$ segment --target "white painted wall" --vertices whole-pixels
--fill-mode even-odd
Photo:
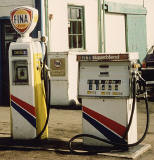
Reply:
[[[140,5],[146,8],[147,10],[146,20],[147,26],[147,49],[149,49],[153,44],[154,46],[154,20],[153,22],[154,16],[154,10],[153,8],[154,4],[154,0],[106,0],[109,2],[113,2],[127,4]],[[111,48],[114,48],[112,45]]]
[[[125,15],[123,14],[116,14],[106,13],[105,16],[105,27],[106,45],[106,52],[126,52],[126,48],[125,27]],[[107,0],[107,2],[112,2],[124,4],[141,5],[143,5],[143,0]]]
[[[55,52],[59,52],[68,51],[68,37],[67,18],[67,5],[66,1],[62,0],[49,0],[49,6],[48,4],[49,9],[48,13],[53,15],[53,17],[49,22],[49,51]]]
[[[145,0],[144,4],[146,9],[147,9],[147,14],[146,18],[147,26],[147,46],[148,50],[153,44],[154,46],[154,0]]]
[[[122,14],[116,14],[106,13],[105,18],[105,27],[106,43],[106,52],[126,52],[126,46],[125,29],[125,16]]]
[[[7,16],[9,16],[11,10],[15,8],[15,7],[22,6],[29,6],[34,7],[35,6],[34,3],[35,5],[35,0],[0,0],[0,17]]]
[[[67,21],[68,23],[67,7],[70,3],[70,5],[75,5],[84,6],[85,8],[85,25],[86,47],[86,51],[89,52],[97,52],[98,50],[98,1],[96,0],[50,0],[49,3],[49,14],[53,14],[53,18],[49,23],[49,51],[52,52],[62,52],[67,51],[69,50],[68,45],[68,26]],[[124,15],[114,14],[106,14],[105,25],[106,23],[106,52],[125,52],[126,50],[125,29],[125,19]],[[106,1],[120,3],[138,5],[142,5],[147,3],[145,1],[143,4],[143,0],[108,0]],[[152,43],[152,40],[148,39],[148,42]],[[147,31],[149,36],[151,32]],[[144,0],[147,1],[151,1],[149,0]],[[149,19],[148,22],[150,22]],[[148,7],[148,2],[147,5]]]
[[[49,20],[50,27],[49,25],[49,32],[50,38],[49,36],[50,45],[49,47],[51,52],[60,52],[67,51],[69,50],[68,45],[68,21],[67,6],[70,5],[75,5],[84,6],[85,8],[85,23],[86,47],[86,51],[95,52],[99,51],[98,50],[98,25],[97,21],[98,17],[97,4],[97,0],[81,0],[83,1],[75,0],[50,0],[49,3],[49,14],[53,14],[53,18],[50,22]]]

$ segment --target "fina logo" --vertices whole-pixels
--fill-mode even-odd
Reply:
[[[32,11],[26,8],[19,8],[15,10],[11,13],[11,21],[14,27],[17,31],[21,33],[25,33],[29,28],[31,26],[32,20]]]
[[[28,18],[29,20],[28,15],[14,15],[13,19],[13,23],[16,24],[25,24],[29,23],[29,22]]]
[[[56,60],[55,59],[54,64],[56,68],[60,68],[62,64],[60,60]]]

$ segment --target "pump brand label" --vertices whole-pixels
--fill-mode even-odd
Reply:
[[[31,26],[32,20],[32,15],[33,17],[32,11],[26,8],[21,8],[17,9],[13,11],[12,11],[10,15],[11,15],[11,21],[13,26],[17,31],[21,33],[25,33],[29,28]]]
[[[128,54],[99,54],[95,55],[78,55],[77,57],[77,61],[128,61],[129,59],[129,58]]]

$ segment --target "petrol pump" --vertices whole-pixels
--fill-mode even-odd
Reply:
[[[145,136],[147,131],[148,125],[142,138],[138,142],[137,137],[137,123],[136,100],[136,85],[138,74],[137,62],[139,58],[138,53],[109,53],[99,54],[81,54],[77,55],[77,61],[79,62],[78,85],[78,98],[80,99],[82,106],[82,134],[74,136],[69,142],[70,151],[75,152],[72,146],[72,141],[77,138],[83,138],[83,145],[88,146],[93,146],[93,152],[98,152],[95,150],[97,147],[118,148],[123,148],[124,150],[131,146],[135,146],[141,142]],[[146,106],[147,108],[147,101]]]
[[[43,133],[40,135],[41,131],[42,131],[46,121],[47,115],[46,101],[46,96],[44,88],[44,83],[41,77],[42,69],[43,65],[42,64],[42,50],[40,42],[33,39],[29,35],[33,30],[37,24],[38,16],[38,11],[34,8],[22,6],[24,7],[16,8],[10,12],[10,17],[11,22],[14,29],[22,36],[16,40],[18,41],[10,43],[9,54],[9,60],[10,90],[11,112],[11,132],[13,139],[33,139],[37,137],[41,139],[46,139],[48,136],[48,127],[45,128]]]

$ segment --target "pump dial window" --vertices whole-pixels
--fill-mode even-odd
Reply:
[[[28,78],[28,73],[27,66],[20,66],[16,68],[17,72],[16,70],[16,76],[17,76],[16,80],[19,81],[20,81],[24,82],[22,81],[27,82]]]
[[[28,63],[25,59],[25,61],[18,60],[20,61],[13,61],[13,68],[12,66],[13,70],[12,72],[13,76],[13,83],[16,85],[27,85],[29,80],[28,79]]]

